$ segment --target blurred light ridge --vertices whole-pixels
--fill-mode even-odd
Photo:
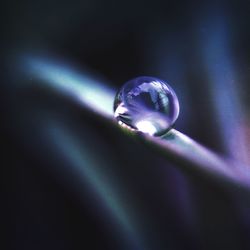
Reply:
[[[85,106],[104,116],[109,117],[113,116],[113,103],[115,95],[115,92],[110,88],[98,81],[87,75],[86,72],[80,73],[76,70],[72,69],[64,63],[60,62],[53,61],[49,59],[42,58],[36,57],[27,56],[23,58],[26,72],[28,71],[32,78],[37,78],[43,80],[52,87],[57,89],[65,94],[73,96],[77,100]]]

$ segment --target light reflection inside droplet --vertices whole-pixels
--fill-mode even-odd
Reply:
[[[162,135],[168,131],[172,127],[178,116],[179,112],[179,103],[176,95],[170,86],[162,80],[152,77],[138,77],[131,80],[125,84],[117,94],[114,105],[114,116],[118,123],[127,128],[151,135],[157,136]]]
[[[157,131],[157,130],[150,121],[142,121],[144,120],[137,122],[135,125],[138,130],[142,132],[150,135],[154,135]]]

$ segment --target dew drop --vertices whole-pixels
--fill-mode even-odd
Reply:
[[[171,87],[165,82],[154,77],[148,77],[144,76],[135,78],[125,83],[117,94],[114,103],[114,115],[119,124],[127,128],[154,136],[159,136],[164,134],[174,125],[179,113],[179,104],[177,96]]]

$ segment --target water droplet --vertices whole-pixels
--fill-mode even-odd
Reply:
[[[172,88],[165,82],[159,79],[152,77],[138,77],[125,83],[117,94],[114,103],[114,115],[119,124],[130,129],[151,135],[158,136],[165,134],[173,125],[177,118],[179,113],[179,103],[176,95]]]

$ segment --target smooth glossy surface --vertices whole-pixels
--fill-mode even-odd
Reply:
[[[133,130],[139,131],[151,135],[157,136],[165,134],[173,125],[177,118],[179,113],[179,103],[176,95],[172,88],[165,82],[159,79],[152,77],[138,77],[131,80],[124,84],[120,91],[116,95],[114,106],[115,117],[119,124]]]

